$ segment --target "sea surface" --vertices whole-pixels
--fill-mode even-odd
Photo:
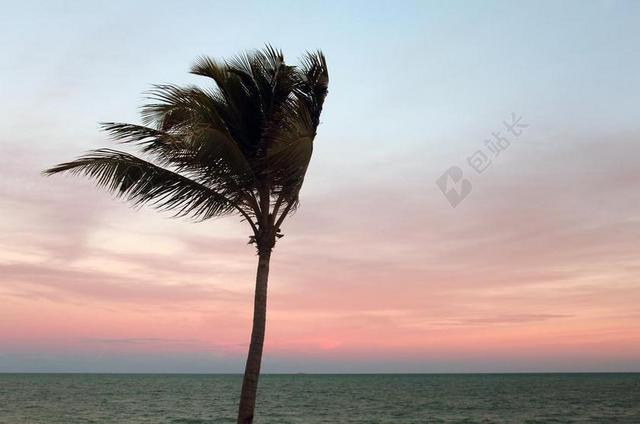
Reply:
[[[392,424],[430,423],[640,423],[640,374],[446,374],[394,375],[262,375],[255,424],[386,423]],[[118,423],[147,424],[172,423],[179,424],[234,423],[241,378],[236,375],[5,374],[0,374],[0,424],[59,424]]]

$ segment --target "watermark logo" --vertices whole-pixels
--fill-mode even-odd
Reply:
[[[468,165],[479,175],[491,166],[492,160],[498,157],[502,151],[507,150],[511,145],[511,140],[507,137],[518,138],[529,125],[522,121],[522,116],[518,117],[515,113],[511,113],[511,117],[510,121],[502,121],[503,125],[509,136],[502,135],[500,131],[495,131],[491,132],[491,136],[484,141],[484,148],[479,149],[467,158]],[[463,177],[463,170],[457,166],[451,166],[436,180],[436,184],[450,204],[454,208],[464,200],[470,193],[472,189],[472,184],[470,180]]]
[[[472,189],[472,183],[467,179],[463,178],[463,170],[457,166],[452,166],[436,180],[436,183],[450,204],[454,208],[468,196]]]

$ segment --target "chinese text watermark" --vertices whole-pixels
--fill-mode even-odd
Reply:
[[[511,119],[503,121],[505,135],[500,131],[492,131],[490,137],[484,140],[484,146],[476,151],[467,158],[468,165],[479,175],[491,166],[492,160],[498,157],[500,153],[508,149],[511,145],[511,141],[520,136],[529,125],[524,123],[521,116],[517,117],[515,113],[511,113]],[[472,190],[472,184],[470,180],[464,177],[463,170],[457,166],[451,166],[436,180],[436,184],[452,207],[456,207],[469,195]]]

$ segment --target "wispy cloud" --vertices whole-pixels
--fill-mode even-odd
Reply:
[[[135,345],[142,344],[167,344],[190,345],[203,343],[199,340],[195,339],[178,339],[156,338],[110,338],[106,339],[86,339],[80,340],[84,343],[108,344],[127,345],[131,344]]]

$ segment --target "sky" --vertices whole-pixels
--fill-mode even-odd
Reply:
[[[264,372],[477,372],[640,371],[640,54],[640,3],[633,1],[552,2],[304,1],[236,2],[199,1],[5,2],[0,20],[0,372],[241,372],[249,340],[256,261],[255,249],[247,244],[250,229],[234,217],[193,223],[147,209],[136,210],[85,180],[68,176],[42,177],[40,171],[92,148],[117,146],[97,129],[100,121],[140,122],[138,112],[152,83],[211,84],[187,71],[200,55],[223,58],[270,43],[282,49],[291,64],[307,50],[323,49],[330,69],[330,86],[298,212],[288,219],[272,256]]]

